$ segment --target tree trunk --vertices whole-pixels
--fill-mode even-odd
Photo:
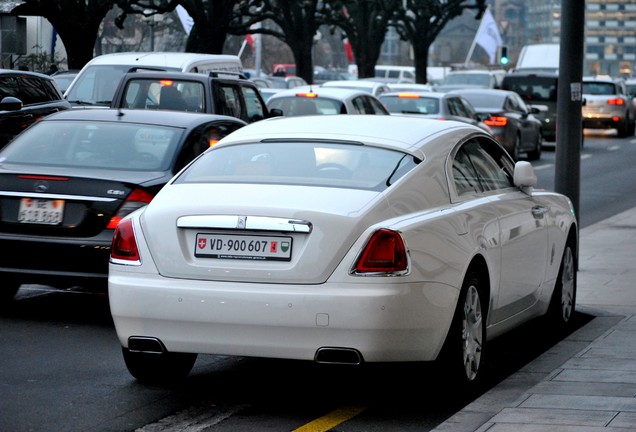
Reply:
[[[222,54],[227,35],[224,28],[223,31],[215,31],[214,29],[210,29],[208,25],[197,25],[196,22],[186,42],[186,51],[190,52],[212,54]]]
[[[63,43],[66,50],[68,67],[70,69],[80,69],[88,62],[93,59],[94,55],[95,42],[97,39],[97,26],[94,31],[86,27],[82,28],[82,37],[77,37],[78,30],[77,25],[69,22],[70,25],[61,24],[55,27],[55,28]]]
[[[427,75],[428,59],[428,55],[430,47],[430,42],[429,42],[423,38],[419,39],[414,37],[412,45],[414,53],[415,79],[416,83],[424,84],[428,82]]]
[[[301,38],[297,39],[289,39],[288,44],[293,54],[296,66],[296,75],[304,79],[307,83],[312,84],[314,72],[313,68],[312,49],[313,43],[313,36],[309,41],[305,41]]]

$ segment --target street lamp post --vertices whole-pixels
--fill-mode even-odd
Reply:
[[[155,47],[155,26],[163,21],[163,15],[159,14],[154,14],[148,16],[144,15],[144,19],[148,24],[150,31],[150,51],[154,53]],[[150,14],[151,13],[150,9],[143,12]]]

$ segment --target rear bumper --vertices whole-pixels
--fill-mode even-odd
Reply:
[[[621,111],[605,112],[595,112],[593,111],[587,112],[583,109],[582,118],[582,124],[583,128],[600,129],[619,128],[625,126],[626,113]]]
[[[601,129],[620,128],[625,124],[623,119],[617,122],[609,118],[583,118],[583,128],[597,129]]]
[[[0,239],[0,250],[9,251],[0,257],[0,278],[10,278],[22,284],[35,283],[61,287],[81,286],[101,288],[105,289],[107,285],[108,267],[112,237],[112,232],[106,232],[97,237],[89,239],[60,238],[1,234]]]
[[[365,362],[400,361],[428,361],[436,358],[444,341],[453,316],[458,294],[457,289],[438,283],[366,285],[362,283],[335,286],[331,284],[311,285],[287,285],[190,281],[164,278],[155,275],[111,272],[109,279],[109,298],[111,311],[121,345],[127,348],[129,338],[135,336],[155,338],[162,342],[168,351],[228,355],[313,360],[320,349],[326,347],[358,351]]]

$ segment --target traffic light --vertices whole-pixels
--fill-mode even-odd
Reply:
[[[500,64],[505,65],[507,65],[509,61],[507,50],[507,46],[501,46],[500,49],[500,55],[499,60]]]

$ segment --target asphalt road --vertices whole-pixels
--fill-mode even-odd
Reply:
[[[325,431],[327,421],[345,420],[330,429],[342,432],[398,431],[402,432],[430,430],[468,403],[474,395],[461,395],[448,386],[430,367],[419,365],[366,365],[362,367],[337,367],[300,362],[209,356],[200,356],[191,375],[181,384],[170,388],[139,385],[128,373],[123,362],[105,295],[84,290],[59,291],[34,285],[22,287],[14,304],[0,311],[0,427],[1,431],[114,432],[127,431],[154,432],[172,430],[231,432],[263,430],[282,431]],[[636,138],[587,137],[581,163],[581,219],[583,227],[636,205],[633,170],[636,160]],[[490,386],[494,385],[557,342],[564,335],[555,335],[533,322],[491,343]],[[553,190],[555,151],[545,151],[540,161],[534,162],[540,187]],[[584,325],[591,317],[577,313],[576,325]]]

